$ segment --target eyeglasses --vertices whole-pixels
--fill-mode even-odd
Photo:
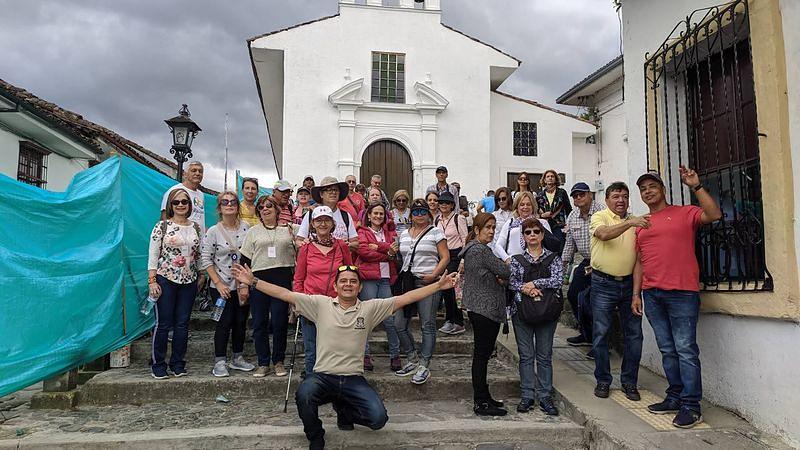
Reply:
[[[572,194],[572,198],[581,198],[588,194],[587,193],[587,192],[580,191]]]
[[[395,203],[407,203],[408,201],[408,199],[404,198],[399,198],[395,200]]]
[[[235,206],[239,204],[238,199],[230,200],[232,199],[223,199],[219,202],[221,206]]]
[[[498,201],[507,201],[508,199],[508,198],[504,196],[505,197],[498,197]]]
[[[428,214],[428,211],[427,211],[423,209],[415,209],[417,210],[412,210],[411,213],[412,216],[424,216]]]
[[[274,206],[272,203],[265,203],[261,205],[256,208],[260,211],[267,209],[271,209],[275,207]]]
[[[527,229],[524,231],[524,235],[528,236],[531,235],[538,235],[542,233],[542,230],[540,229]]]
[[[321,190],[322,193],[329,193],[333,192],[338,194],[339,192],[339,191],[338,187],[329,187]]]
[[[172,200],[171,203],[173,206],[184,205],[189,205],[190,201],[187,199],[183,199],[179,200]]]
[[[354,272],[358,272],[359,268],[357,266],[353,265],[343,265],[338,267],[338,272],[350,271]]]
[[[354,180],[347,180],[346,183],[349,184],[356,184],[356,181]]]

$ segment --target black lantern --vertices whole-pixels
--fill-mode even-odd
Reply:
[[[201,129],[195,122],[190,119],[191,115],[186,104],[183,104],[178,116],[164,121],[168,125],[173,136],[173,144],[170,153],[173,154],[178,166],[177,180],[182,182],[183,170],[183,164],[191,158],[192,158],[191,147],[193,140]]]

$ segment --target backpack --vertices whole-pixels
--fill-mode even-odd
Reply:
[[[560,316],[563,309],[563,297],[561,289],[544,288],[540,297],[531,297],[520,292],[521,300],[517,305],[517,313],[520,319],[527,324],[534,325],[557,320]],[[512,257],[524,268],[523,279],[523,284],[537,279],[546,278],[551,275],[549,267],[557,254],[553,253],[538,263],[531,263],[522,255],[516,255]]]

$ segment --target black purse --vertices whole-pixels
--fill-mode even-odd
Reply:
[[[399,271],[396,282],[391,287],[393,295],[398,296],[406,293],[412,290],[416,289],[416,283],[417,277],[413,275],[411,270],[413,266],[413,262],[417,246],[422,239],[433,227],[432,225],[421,234],[413,245],[407,269]],[[407,318],[413,316],[416,311],[416,303],[404,307],[404,313]],[[406,267],[404,263],[402,267]]]
[[[517,313],[520,319],[527,324],[534,325],[558,320],[563,309],[563,295],[560,289],[545,288],[539,290],[542,292],[542,296],[533,297],[520,293],[522,300],[517,305]],[[525,283],[550,276],[549,266],[557,255],[553,253],[542,261],[532,264],[522,255],[515,255],[513,258],[524,267],[523,283]]]

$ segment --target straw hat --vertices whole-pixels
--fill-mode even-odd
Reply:
[[[331,186],[336,186],[339,190],[339,196],[338,201],[341,201],[348,197],[349,189],[346,182],[338,182],[337,178],[328,176],[322,179],[319,185],[312,187],[311,191],[312,197],[317,203],[322,203],[321,195],[321,191]]]

